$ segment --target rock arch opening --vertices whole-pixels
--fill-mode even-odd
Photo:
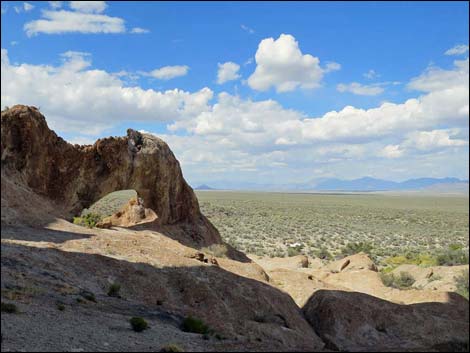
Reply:
[[[113,226],[128,227],[134,226],[140,224],[152,222],[158,218],[155,212],[149,208],[145,207],[145,202],[138,194],[135,190],[131,189],[120,190],[109,193],[94,203],[88,208],[83,209],[80,215],[80,219],[95,219],[98,227],[105,228],[109,228]]]

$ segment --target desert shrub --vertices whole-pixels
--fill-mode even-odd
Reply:
[[[141,332],[148,328],[148,324],[145,319],[144,319],[140,317],[134,317],[129,320],[129,321],[132,328],[135,332]]]
[[[200,250],[203,252],[209,254],[215,257],[223,258],[227,258],[228,249],[226,245],[224,244],[214,244],[207,247],[205,247]]]
[[[96,298],[94,293],[87,291],[82,291],[80,294],[82,297],[89,301],[96,302]]]
[[[437,281],[442,279],[442,276],[434,274],[433,274],[428,278],[428,282],[430,282]]]
[[[165,346],[159,351],[162,352],[184,352],[184,350],[177,345],[175,344],[170,344]]]
[[[318,250],[313,252],[314,256],[320,258],[318,259],[328,260],[332,258],[332,256],[328,250],[324,248],[322,248]]]
[[[65,305],[61,303],[57,303],[56,305],[58,310],[60,311],[64,311],[65,309]]]
[[[74,217],[73,219],[73,223],[81,226],[85,226],[89,228],[91,228],[95,227],[97,223],[101,221],[102,217],[100,215],[92,213],[88,213],[80,217]]]
[[[190,316],[186,318],[185,318],[183,322],[181,327],[183,331],[201,334],[207,334],[210,332],[209,327],[201,320]]]
[[[288,247],[287,252],[288,256],[291,257],[296,256],[301,254],[301,251],[299,247]]]
[[[112,283],[109,287],[108,290],[107,295],[111,297],[119,297],[119,294],[121,287],[120,285],[116,283]]]
[[[455,277],[457,292],[468,300],[469,298],[469,270],[464,270],[459,276]]]
[[[348,256],[363,252],[367,254],[370,254],[373,248],[372,244],[368,242],[358,242],[356,243],[349,243],[344,247],[341,250],[341,254],[345,256]]]
[[[408,272],[402,272],[397,276],[392,273],[382,273],[384,272],[380,273],[380,278],[385,286],[400,289],[405,289],[409,288],[414,284],[415,280]]]
[[[469,257],[468,252],[465,251],[461,249],[453,250],[449,247],[449,249],[441,252],[437,257],[437,261],[438,265],[443,266],[447,266],[462,265],[469,264]]]
[[[11,303],[7,303],[1,302],[1,312],[13,314],[18,312],[18,310],[15,304]]]
[[[438,266],[438,259],[437,257],[427,253],[411,253],[409,252],[405,254],[389,257],[384,260],[384,263],[389,266],[393,269],[403,264],[410,264],[417,265],[425,267],[432,266]]]
[[[450,249],[448,250],[455,251],[462,250],[463,248],[464,247],[460,244],[452,243],[453,244],[449,244],[448,248]]]

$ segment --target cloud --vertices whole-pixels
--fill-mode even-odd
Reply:
[[[341,65],[339,63],[333,62],[327,62],[324,71],[326,73],[340,70],[341,69]]]
[[[126,86],[120,78],[106,71],[91,68],[91,54],[69,51],[61,56],[63,63],[58,66],[22,64],[10,64],[7,50],[2,49],[1,74],[1,100],[3,105],[25,104],[39,106],[53,128],[65,132],[73,132],[90,135],[97,135],[124,121],[152,121],[171,122],[193,118],[210,109],[208,104],[214,93],[207,87],[193,93],[177,89],[162,91],[157,91],[136,86]]]
[[[243,24],[241,24],[241,28],[245,31],[251,34],[253,34],[256,32],[253,29]]]
[[[398,158],[404,155],[404,150],[400,148],[400,145],[388,145],[384,147],[379,151],[379,156],[382,156],[386,158]]]
[[[409,89],[427,92],[442,90],[445,90],[452,87],[463,85],[468,85],[469,81],[469,59],[454,61],[454,70],[445,70],[438,67],[430,66],[424,73],[417,77],[413,78],[407,86]]]
[[[368,174],[376,177],[401,178],[423,175],[459,175],[464,178],[468,165],[468,83],[468,61],[455,61],[451,68],[429,68],[411,80],[408,86],[416,96],[401,102],[386,102],[368,109],[350,106],[315,116],[309,116],[300,111],[285,108],[276,100],[253,100],[222,92],[213,98],[213,91],[206,87],[196,92],[189,92],[179,89],[160,91],[140,88],[136,82],[127,83],[125,79],[133,74],[124,71],[110,73],[92,67],[90,54],[71,51],[61,54],[62,64],[55,66],[10,63],[7,50],[2,50],[1,100],[3,105],[22,103],[40,106],[52,128],[77,135],[70,137],[76,141],[84,141],[91,136],[99,136],[109,129],[125,123],[167,123],[167,132],[158,135],[168,142],[183,166],[186,175],[201,180],[218,176],[222,179],[247,180],[274,178],[278,180],[309,180],[321,170],[321,175],[358,177]]]
[[[352,93],[356,95],[362,95],[373,96],[378,95],[384,92],[383,88],[377,85],[365,85],[355,82],[353,82],[349,84],[344,84],[342,83],[337,85],[337,91],[344,93],[344,92],[348,92]]]
[[[52,9],[57,9],[62,7],[63,3],[63,1],[48,1],[49,5]]]
[[[462,55],[468,52],[469,51],[469,47],[470,46],[461,44],[462,45],[457,45],[447,50],[444,54],[447,55]]]
[[[298,88],[311,89],[319,87],[326,69],[321,68],[319,59],[309,54],[302,54],[300,49],[298,43],[292,35],[286,34],[281,34],[277,40],[273,38],[263,39],[259,45],[255,57],[257,65],[255,71],[248,79],[248,85],[253,89],[260,91],[265,91],[275,86],[277,92],[285,92],[292,91]]]
[[[369,71],[363,74],[363,78],[364,77],[369,80],[373,80],[380,77],[380,73],[379,75],[375,70],[371,69]]]
[[[147,29],[142,28],[138,27],[135,27],[131,29],[130,33],[137,34],[143,34],[151,32]]]
[[[233,62],[226,62],[222,64],[218,63],[217,84],[222,84],[226,82],[239,79],[241,77],[238,73],[240,66],[237,64]]]
[[[151,71],[148,75],[161,80],[166,80],[187,75],[189,68],[188,66],[177,65],[175,66],[167,66]]]
[[[79,12],[88,13],[102,13],[107,7],[106,2],[104,1],[70,1],[70,8]]]
[[[317,145],[327,143],[368,143],[397,137],[412,131],[426,131],[440,125],[468,126],[468,66],[461,62],[456,62],[451,70],[440,69],[426,72],[411,81],[414,85],[422,81],[422,85],[416,85],[426,91],[424,95],[409,99],[402,103],[394,103],[386,102],[374,108],[364,109],[348,106],[338,111],[330,111],[319,117],[309,117],[298,111],[285,109],[274,100],[258,101],[245,100],[224,92],[219,94],[217,103],[209,110],[190,120],[180,121],[169,126],[174,131],[181,129],[197,135],[208,135],[227,136],[232,141],[236,141],[241,149],[260,148],[278,148],[272,146],[296,146]],[[432,85],[426,84],[431,79]],[[438,83],[440,77],[443,81]]]
[[[32,10],[35,6],[29,3],[25,2],[23,4],[23,8],[25,12],[28,12]]]
[[[35,6],[27,2],[23,2],[22,6],[14,6],[14,9],[17,14],[19,14],[23,12],[28,12],[32,10]],[[4,13],[3,10],[3,6],[2,9],[2,13]],[[5,10],[6,12],[6,8],[5,6]]]
[[[457,147],[462,146],[467,146],[469,141],[462,139],[455,138],[457,139],[450,138],[460,133],[461,129],[440,129],[442,130],[422,131],[409,133],[407,138],[403,144],[403,146],[408,148],[412,147],[422,151],[426,151],[433,150],[437,148]]]
[[[106,15],[86,13],[68,11],[64,10],[57,11],[43,10],[42,15],[43,19],[31,21],[24,25],[24,30],[29,37],[42,33],[46,34],[81,33],[124,33],[126,29],[125,30],[124,20],[117,17],[111,17]]]

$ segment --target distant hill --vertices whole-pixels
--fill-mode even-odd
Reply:
[[[195,190],[216,190],[216,189],[209,186],[205,184],[202,184],[195,188]]]
[[[260,183],[224,180],[211,182],[212,188],[204,184],[194,189],[197,190],[241,190],[264,191],[295,191],[299,192],[306,191],[339,191],[352,192],[389,191],[399,191],[422,190],[445,192],[453,192],[468,189],[468,180],[461,180],[457,178],[416,178],[398,182],[368,177],[364,177],[356,179],[349,180],[333,178],[324,178],[316,179],[301,183],[277,184]]]
[[[403,190],[415,190],[428,189],[435,185],[441,185],[441,189],[446,188],[453,188],[453,185],[458,184],[468,184],[468,181],[461,180],[456,178],[423,178],[411,179],[401,182],[397,182],[367,177],[351,180],[331,179],[327,179],[322,181],[317,184],[312,186],[312,189],[322,191],[380,191]],[[458,189],[462,189],[461,185]]]

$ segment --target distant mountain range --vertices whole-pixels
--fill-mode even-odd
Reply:
[[[274,184],[263,184],[238,182],[216,181],[209,186],[205,184],[195,188],[197,190],[211,190],[215,189],[238,190],[280,191],[341,191],[350,192],[354,191],[358,192],[362,191],[366,192],[375,191],[395,191],[418,190],[426,190],[440,192],[468,192],[468,180],[463,180],[456,178],[419,178],[398,182],[368,177],[364,177],[356,179],[350,180],[331,178],[325,178],[313,180],[305,183],[287,184],[278,185]]]
[[[215,190],[215,189],[205,184],[201,184],[203,185],[199,185],[199,186],[193,189],[197,190]]]
[[[397,182],[367,177],[357,179],[350,180],[332,179],[328,179],[313,186],[313,189],[321,191],[328,191],[332,190],[339,191],[379,191],[402,190],[418,190],[428,188],[437,184],[446,184],[467,183],[469,182],[455,178],[425,178],[411,179],[401,182]]]

